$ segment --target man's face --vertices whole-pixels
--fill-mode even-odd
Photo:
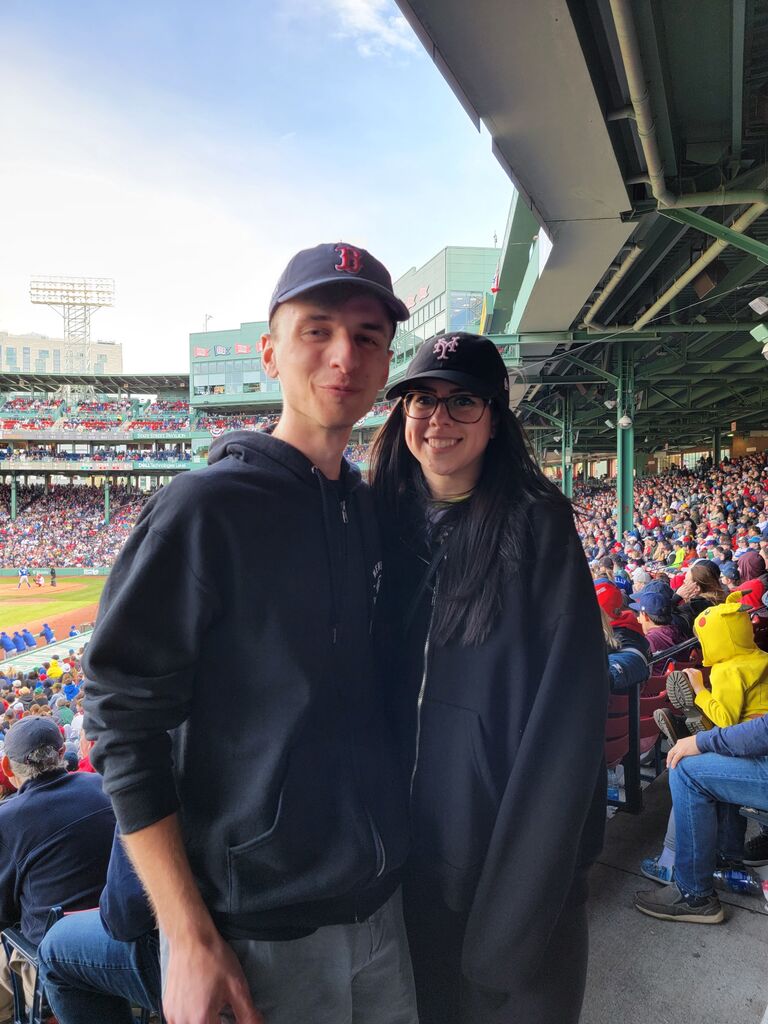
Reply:
[[[382,302],[371,294],[362,293],[340,302],[334,301],[333,290],[329,288],[327,301],[295,299],[285,303],[276,311],[272,333],[262,337],[262,357],[265,370],[271,378],[280,380],[285,407],[304,421],[304,426],[313,426],[328,430],[350,428],[371,408],[378,392],[386,384],[391,356],[392,321]]]

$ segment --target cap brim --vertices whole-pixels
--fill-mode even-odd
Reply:
[[[496,391],[490,388],[486,382],[472,376],[458,371],[444,370],[431,370],[419,374],[413,375],[399,382],[388,389],[385,396],[387,400],[400,397],[413,387],[415,383],[431,379],[444,381],[464,387],[481,397],[488,398],[494,397]]]
[[[343,278],[335,277],[325,277],[306,283],[281,295],[278,301],[273,304],[269,312],[270,319],[279,305],[317,288],[326,287],[336,287],[342,285],[349,285],[356,286],[377,296],[384,304],[391,313],[394,319],[399,322],[408,320],[411,314],[404,302],[395,296],[385,288],[373,282],[349,276]]]

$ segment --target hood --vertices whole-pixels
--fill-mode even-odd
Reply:
[[[748,550],[738,558],[738,569],[741,580],[745,582],[760,577],[766,570],[765,563],[761,555],[756,550]]]
[[[709,667],[732,658],[754,652],[756,648],[750,615],[741,606],[741,596],[737,591],[729,596],[724,604],[708,607],[696,616],[694,622],[694,630],[702,646],[703,664]]]
[[[617,616],[611,619],[611,626],[614,628],[627,628],[644,636],[643,630],[635,613],[629,609],[625,609]]]
[[[264,463],[265,457],[291,471],[294,475],[314,486],[318,486],[318,480],[314,465],[309,458],[291,444],[276,438],[264,431],[241,430],[228,432],[217,438],[210,447],[207,464],[213,465],[227,458],[234,458],[246,463]],[[344,489],[348,494],[362,483],[360,471],[342,458],[341,463],[341,479],[344,484]]]

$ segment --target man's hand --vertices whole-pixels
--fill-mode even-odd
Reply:
[[[691,735],[678,740],[668,753],[666,762],[668,768],[673,769],[681,759],[690,756],[698,755],[700,752],[698,748],[695,735]]]
[[[264,1017],[253,1005],[248,986],[240,964],[232,949],[215,931],[204,940],[196,938],[170,945],[167,971],[164,977],[163,1010],[167,1024],[219,1024],[222,1013],[227,1013],[236,1024],[264,1024]]]
[[[687,677],[695,694],[697,694],[705,689],[703,674],[698,669],[687,668],[683,670]]]

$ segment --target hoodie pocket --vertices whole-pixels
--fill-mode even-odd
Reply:
[[[485,857],[498,808],[498,794],[488,760],[480,718],[476,711],[428,699],[422,704],[419,760],[415,776],[412,800],[412,826],[416,859],[420,866],[443,876],[461,889],[474,884]]]
[[[375,877],[380,867],[380,857],[365,809],[361,806],[348,770],[339,762],[329,765],[314,748],[292,751],[285,780],[280,791],[273,820],[267,829],[251,839],[228,849],[229,890],[228,911],[234,914],[250,914],[337,896],[352,891]]]

